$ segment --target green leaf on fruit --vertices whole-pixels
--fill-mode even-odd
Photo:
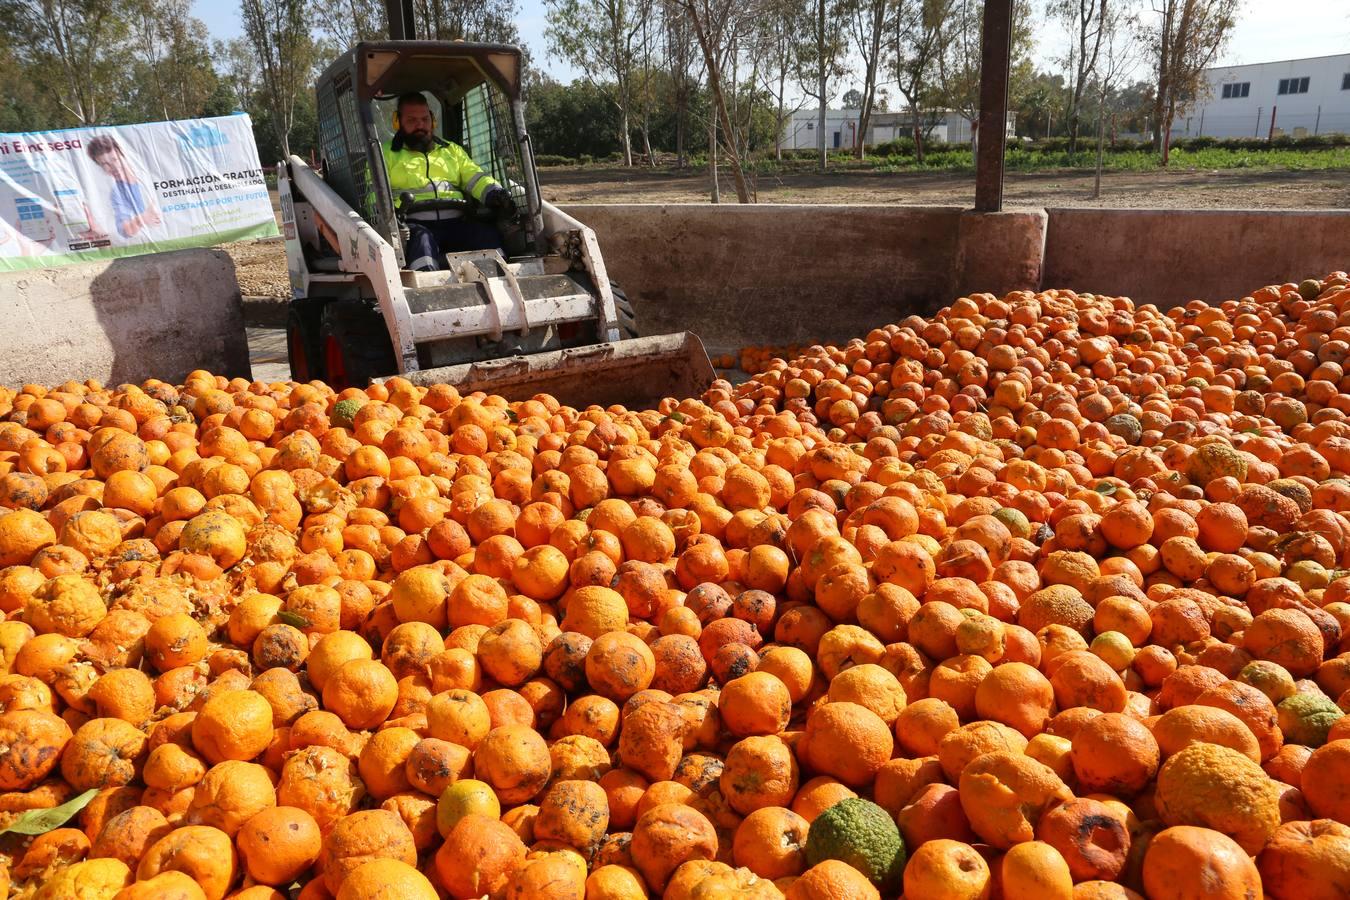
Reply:
[[[283,610],[277,613],[277,617],[284,623],[291,626],[302,630],[311,626],[311,622],[306,617],[294,612]]]
[[[45,834],[62,826],[86,807],[100,791],[94,787],[55,807],[43,809],[35,809],[26,811],[7,827],[0,830],[0,835],[9,833],[34,836]]]

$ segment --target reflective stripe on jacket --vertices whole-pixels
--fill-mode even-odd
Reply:
[[[392,141],[383,147],[384,158],[395,203],[401,193],[411,192],[416,200],[443,199],[463,200],[466,194],[479,203],[490,188],[497,184],[459,145],[449,142],[439,142],[429,153],[412,149],[400,143],[396,150]],[[458,217],[459,211],[415,213],[413,219],[448,219]]]

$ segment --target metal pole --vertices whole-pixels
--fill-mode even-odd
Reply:
[[[416,20],[413,0],[385,0],[386,12],[388,20],[390,40],[413,40],[417,39],[416,28]]]
[[[1320,117],[1322,108],[1320,104],[1318,105],[1317,112],[1315,122],[1314,135],[1320,134]]]
[[[1258,110],[1254,134],[1254,138],[1259,137],[1259,130],[1262,118],[1263,108],[1258,106]]]
[[[1273,106],[1270,120],[1268,136],[1268,141],[1273,141],[1276,117],[1277,106]]]
[[[1005,147],[1011,48],[1011,27],[1013,0],[987,0],[984,7],[982,42],[980,98],[978,133],[980,138],[977,149],[975,210],[982,212],[999,212],[1002,207]]]
[[[1199,125],[1198,136],[1203,136],[1203,130],[1205,114],[1205,109],[1202,107]]]

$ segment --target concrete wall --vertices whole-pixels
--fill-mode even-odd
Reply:
[[[980,223],[956,207],[581,204],[566,209],[597,232],[610,276],[633,297],[642,332],[648,334],[679,330],[696,331],[715,352],[763,342],[776,345],[847,339],[915,312],[931,311],[950,301],[963,286],[955,260],[964,259],[989,280],[1016,287],[1036,287],[1046,218],[1041,211],[1011,213]]]
[[[610,274],[634,300],[642,332],[693,330],[716,353],[754,343],[779,345],[851,338],[910,314],[931,312],[969,292],[1064,287],[1125,296],[1166,307],[1197,298],[1223,301],[1267,284],[1321,275],[1350,266],[1350,210],[1274,211],[1067,209],[1010,211],[987,217],[950,207],[860,206],[576,204],[566,210],[596,230]]]
[[[57,384],[67,380],[95,378],[110,384],[140,381],[152,377],[178,383],[194,368],[232,376],[250,377],[249,358],[238,284],[232,259],[222,250],[193,249],[66,267],[0,274],[0,321],[5,323],[0,345],[0,383],[16,386],[26,382]]]
[[[1141,303],[1154,303],[1164,308],[1196,299],[1219,301],[1242,296],[1264,285],[1324,275],[1350,266],[1350,210],[1264,210],[1260,211],[1109,209],[1050,209],[1042,281],[1045,287],[1068,287],[1130,297]]]

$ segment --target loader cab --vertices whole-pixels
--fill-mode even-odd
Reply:
[[[439,378],[467,390],[488,389],[520,399],[545,389],[588,402],[655,402],[666,396],[690,396],[712,382],[713,372],[699,339],[686,333],[639,338],[632,304],[610,280],[594,230],[540,197],[521,93],[521,51],[507,45],[422,41],[358,43],[327,68],[316,85],[321,172],[294,154],[277,165],[277,188],[292,296],[287,313],[287,354],[295,380],[322,379],[336,390],[396,374],[428,384]],[[517,214],[502,229],[504,250],[449,252],[443,271],[413,271],[407,267],[404,223],[399,220],[382,150],[392,136],[398,95],[420,92],[437,116],[436,134],[459,145],[513,197]],[[473,213],[473,205],[456,198],[449,198],[460,212]]]
[[[520,50],[514,46],[423,41],[360,42],[329,66],[316,85],[324,179],[396,249],[400,266],[405,265],[403,239],[396,211],[398,201],[391,192],[381,150],[393,137],[397,96],[414,90],[426,96],[435,116],[437,136],[460,145],[494,180],[511,191],[518,213],[512,221],[498,223],[508,258],[536,255],[543,250],[541,206],[523,115]]]

